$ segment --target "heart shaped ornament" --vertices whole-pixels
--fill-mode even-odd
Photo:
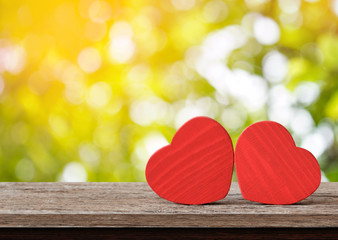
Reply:
[[[267,204],[274,204],[279,205],[295,203],[304,199],[311,195],[318,187],[321,181],[321,173],[319,165],[315,157],[308,151],[302,148],[296,147],[295,143],[292,137],[285,127],[278,123],[271,121],[262,121],[254,124],[246,128],[240,136],[236,145],[235,154],[235,166],[238,181],[243,198],[252,201]]]
[[[171,144],[160,149],[151,156],[147,164],[145,173],[148,184],[156,194],[165,199],[176,203],[185,204],[204,204],[216,201],[224,198],[228,193],[230,186],[232,177],[234,156],[232,142],[230,137],[226,130],[216,121],[207,117],[196,117],[185,123],[176,133],[172,140]]]

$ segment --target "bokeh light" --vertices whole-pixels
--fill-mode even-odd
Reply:
[[[96,71],[100,68],[102,62],[100,53],[94,48],[89,47],[91,48],[86,48],[81,51],[78,57],[78,63],[80,67],[84,72],[88,73],[92,73]]]
[[[208,116],[220,122],[229,132],[235,145],[240,134],[248,125],[261,120],[273,120],[285,125],[292,134],[298,146],[308,149],[318,158],[322,171],[322,179],[326,181],[338,181],[338,84],[337,80],[338,44],[338,1],[294,0],[247,0],[243,1],[209,0],[117,1],[87,0],[30,1],[25,0],[18,2],[0,1],[0,181],[145,181],[144,170],[148,159],[156,150],[170,142],[176,130],[189,119],[196,116]]]

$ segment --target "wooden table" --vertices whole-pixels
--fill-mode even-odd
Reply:
[[[242,199],[237,183],[233,183],[227,197],[221,201],[204,205],[181,205],[172,203],[160,198],[150,189],[146,183],[0,183],[0,239],[47,239],[66,238],[109,239],[116,237],[128,239],[137,237],[147,239],[163,239],[175,237],[216,238],[234,239],[238,238],[259,239],[264,237],[273,238],[284,238],[291,236],[295,239],[303,238],[316,239],[338,239],[338,183],[322,183],[318,190],[310,197],[296,204],[280,206],[258,204]]]

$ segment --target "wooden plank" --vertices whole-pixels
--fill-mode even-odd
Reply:
[[[228,196],[224,199],[214,203],[203,205],[182,205],[173,203],[160,198],[150,189],[146,183],[0,183],[0,227],[215,227],[228,228],[303,227],[307,228],[314,227],[322,228],[327,227],[338,227],[338,183],[322,183],[317,191],[308,198],[294,205],[265,205],[244,200],[239,191],[237,183],[233,183]]]

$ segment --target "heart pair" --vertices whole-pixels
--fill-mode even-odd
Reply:
[[[302,200],[311,195],[319,186],[321,179],[321,174],[317,159],[308,151],[296,146],[292,137],[285,127],[275,122],[269,121],[257,122],[244,130],[237,142],[234,155],[232,140],[226,130],[216,121],[207,117],[196,117],[185,123],[176,133],[171,144],[160,149],[151,156],[146,167],[146,178],[149,185],[160,197],[176,203],[187,204],[203,204],[213,202],[224,198],[228,193],[231,183],[234,161],[236,166],[236,172],[239,185],[243,198],[252,201],[268,204],[292,204]]]

